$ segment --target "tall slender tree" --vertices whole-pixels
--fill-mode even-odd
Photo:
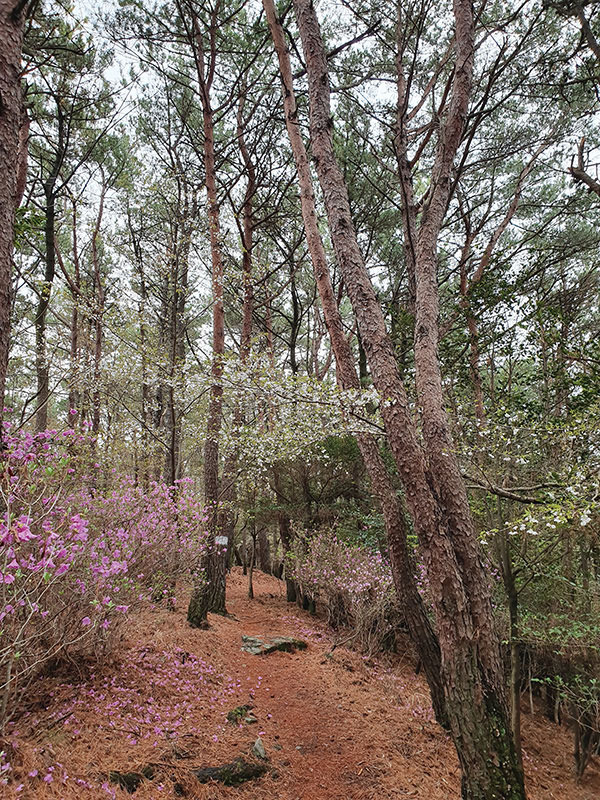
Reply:
[[[194,2],[180,2],[179,11],[193,55],[202,110],[204,163],[212,269],[212,378],[204,452],[204,494],[210,520],[213,542],[205,562],[203,580],[200,586],[193,592],[188,609],[188,620],[192,626],[204,625],[208,611],[225,613],[226,565],[227,546],[219,539],[218,522],[218,506],[220,498],[219,461],[219,441],[222,422],[223,374],[225,350],[224,283],[224,265],[221,236],[220,211],[215,154],[215,127],[213,101],[211,94],[217,66],[219,29],[222,23],[220,3],[216,2],[201,16]]]

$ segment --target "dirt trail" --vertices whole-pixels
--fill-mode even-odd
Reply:
[[[228,580],[228,608],[232,618],[211,617],[209,631],[190,630],[185,621],[186,592],[182,590],[177,613],[158,608],[140,614],[122,646],[121,660],[78,682],[47,679],[37,687],[38,703],[19,723],[18,748],[13,760],[15,783],[0,792],[1,798],[58,798],[62,800],[133,797],[138,800],[184,796],[198,800],[274,800],[357,800],[415,798],[422,800],[459,800],[459,774],[450,739],[434,723],[425,685],[407,657],[397,656],[393,662],[365,658],[340,646],[330,653],[334,638],[323,622],[286,603],[281,582],[256,572],[256,600],[247,600],[245,579],[236,569]],[[526,713],[524,720],[524,750],[530,800],[596,800],[600,795],[600,776],[594,763],[578,787],[570,777],[571,740],[567,731]],[[269,771],[264,777],[237,788],[198,784],[190,770],[195,767],[220,765],[248,752],[260,734],[269,758]],[[241,635],[292,635],[308,641],[307,651],[256,656],[241,651]],[[108,782],[109,770],[134,771],[149,763],[155,764],[155,780],[143,782],[132,796]],[[250,701],[258,723],[232,725],[224,719],[227,711]]]
[[[279,583],[262,576],[258,580],[258,599],[250,604],[245,597],[245,586],[237,576],[231,584],[229,609],[240,622],[230,624],[232,636],[221,637],[225,626],[216,627],[222,656],[229,665],[229,671],[251,685],[262,684],[255,692],[255,713],[259,717],[263,740],[279,774],[276,786],[248,786],[237,791],[239,795],[256,798],[274,796],[304,800],[327,798],[362,799],[380,797],[385,784],[385,797],[431,797],[431,793],[419,792],[423,769],[433,770],[436,759],[452,758],[452,751],[443,735],[437,737],[437,726],[433,723],[425,688],[409,669],[400,679],[380,668],[374,681],[373,669],[357,654],[339,648],[330,654],[334,640],[323,624],[286,603]],[[263,658],[240,652],[240,631],[246,634],[264,636],[279,634],[300,636],[309,642],[309,650],[292,654],[278,652]],[[397,726],[403,706],[411,721],[411,743]],[[457,771],[451,767],[450,776],[440,776],[440,786],[457,787]],[[402,776],[392,776],[392,757],[402,761]],[[429,751],[425,759],[413,758],[418,750]]]

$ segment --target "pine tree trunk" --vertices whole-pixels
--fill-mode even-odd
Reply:
[[[241,234],[242,244],[243,302],[242,325],[240,345],[240,359],[244,364],[250,354],[252,339],[252,325],[254,309],[253,256],[254,215],[253,204],[257,187],[256,182],[256,170],[246,144],[243,114],[246,96],[246,88],[244,84],[239,104],[237,119],[237,138],[240,152],[247,174],[247,180],[242,210],[243,222]]]
[[[55,274],[56,263],[55,240],[56,202],[56,185],[66,151],[65,136],[65,121],[60,96],[54,96],[57,119],[57,144],[49,174],[44,182],[45,208],[44,239],[45,243],[44,256],[44,278],[40,289],[35,319],[37,392],[36,431],[45,430],[48,426],[48,406],[50,398],[49,365],[47,346],[47,315]]]
[[[217,190],[213,111],[211,106],[210,93],[216,58],[214,30],[210,30],[209,69],[205,70],[205,49],[200,22],[194,9],[190,6],[190,14],[192,18],[197,71],[203,115],[205,185],[207,193],[209,230],[212,268],[213,317],[211,387],[204,453],[204,490],[205,502],[210,518],[210,528],[214,538],[218,533],[219,469],[219,442],[222,418],[222,400],[223,394],[222,377],[225,346],[224,307],[223,301],[224,271],[220,237],[220,210]],[[208,587],[197,587],[193,592],[188,611],[188,621],[194,626],[201,626],[206,620],[208,612],[226,613],[225,601],[226,549],[214,543],[204,563],[203,578]]]
[[[11,0],[0,0],[0,96],[2,100],[0,106],[0,205],[0,431],[2,426],[6,381],[9,355],[12,294],[12,273],[15,215],[23,193],[26,164],[26,131],[21,83],[21,61],[24,20],[22,13],[14,14],[15,3]]]
[[[219,439],[221,424],[223,387],[221,382],[225,344],[223,293],[223,284],[224,276],[220,237],[220,214],[217,193],[214,148],[213,110],[204,110],[205,156],[206,183],[209,208],[209,222],[212,268],[213,314],[213,335],[212,340],[213,358],[211,370],[213,381],[210,400],[204,456],[204,476],[205,498],[207,505],[214,509],[218,500],[219,492]]]
[[[127,213],[127,221],[134,252],[139,282],[139,292],[140,298],[138,306],[138,311],[140,346],[141,377],[142,381],[141,390],[141,480],[143,488],[147,489],[150,481],[151,453],[148,433],[150,429],[152,419],[151,410],[151,394],[148,371],[148,337],[146,321],[146,315],[148,299],[144,260],[138,232],[134,228],[130,210],[128,206]]]
[[[243,286],[242,321],[240,343],[240,360],[242,365],[246,363],[251,352],[254,305],[254,289],[252,275],[253,258],[252,254],[254,225],[253,212],[253,200],[256,190],[256,175],[253,163],[246,145],[245,138],[243,113],[245,100],[246,87],[244,85],[240,99],[237,117],[237,135],[238,143],[247,174],[247,181],[242,210],[243,222],[241,230]],[[226,457],[223,469],[219,499],[221,506],[218,515],[217,527],[220,535],[226,536],[231,550],[235,528],[235,518],[233,507],[237,495],[238,451],[233,447]],[[244,412],[243,401],[236,402],[233,413],[233,428],[238,431],[244,421]]]
[[[54,243],[55,229],[55,204],[56,198],[54,193],[55,175],[44,184],[46,204],[45,209],[44,234],[45,238],[45,257],[44,278],[40,289],[35,318],[36,358],[37,391],[36,428],[37,433],[48,428],[48,405],[50,397],[49,376],[49,365],[47,347],[47,314],[55,272],[55,247]]]
[[[75,427],[79,417],[81,404],[79,363],[80,351],[79,337],[81,292],[81,276],[77,230],[77,201],[73,198],[72,203],[72,257],[74,268],[74,275],[69,284],[71,288],[73,306],[71,316],[70,357],[69,390],[69,409],[67,423],[68,427]]]
[[[96,222],[92,237],[92,260],[94,272],[94,286],[95,298],[93,314],[94,318],[94,359],[92,405],[93,410],[92,419],[92,432],[97,435],[100,428],[101,402],[100,384],[103,337],[103,320],[106,294],[103,282],[97,244],[101,226],[104,208],[105,187],[103,183]],[[104,179],[103,169],[101,173]]]
[[[179,213],[172,227],[171,263],[168,298],[169,323],[167,333],[169,359],[168,370],[169,380],[165,390],[166,398],[165,421],[167,432],[167,447],[165,455],[164,476],[167,483],[172,486],[182,475],[181,449],[182,445],[182,418],[181,399],[184,393],[184,375],[186,355],[185,342],[185,315],[188,292],[189,268],[189,259],[193,219],[196,213],[196,201],[194,196],[190,199],[188,189],[182,179],[178,184]]]

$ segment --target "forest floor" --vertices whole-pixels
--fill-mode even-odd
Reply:
[[[410,655],[368,659],[341,646],[330,652],[337,636],[322,621],[286,603],[283,582],[255,572],[255,600],[246,599],[246,579],[235,569],[228,579],[228,618],[211,615],[209,630],[191,630],[185,621],[186,595],[182,588],[176,612],[154,607],[137,616],[119,649],[119,659],[76,679],[56,676],[42,680],[28,699],[27,712],[19,719],[13,739],[11,783],[0,789],[0,797],[32,800],[117,797],[145,800],[180,796],[200,800],[275,800],[357,800],[414,798],[422,800],[452,800],[459,798],[459,770],[451,742],[433,720],[425,680],[415,674]],[[599,763],[592,762],[579,786],[571,776],[572,741],[568,730],[548,722],[541,714],[523,713],[524,755],[530,800],[596,800],[600,795]],[[220,765],[249,754],[259,735],[267,752],[267,774],[233,789],[216,783],[200,784],[192,771],[201,767]],[[242,634],[256,636],[292,635],[308,642],[307,650],[257,656],[241,651]],[[110,771],[134,772],[151,763],[154,779],[142,781],[132,796],[109,780]],[[250,702],[257,723],[227,723],[226,712]]]

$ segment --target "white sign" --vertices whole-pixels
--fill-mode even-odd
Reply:
[[[227,545],[228,543],[228,537],[226,536],[217,536],[216,535],[215,540],[216,545],[223,546]]]

